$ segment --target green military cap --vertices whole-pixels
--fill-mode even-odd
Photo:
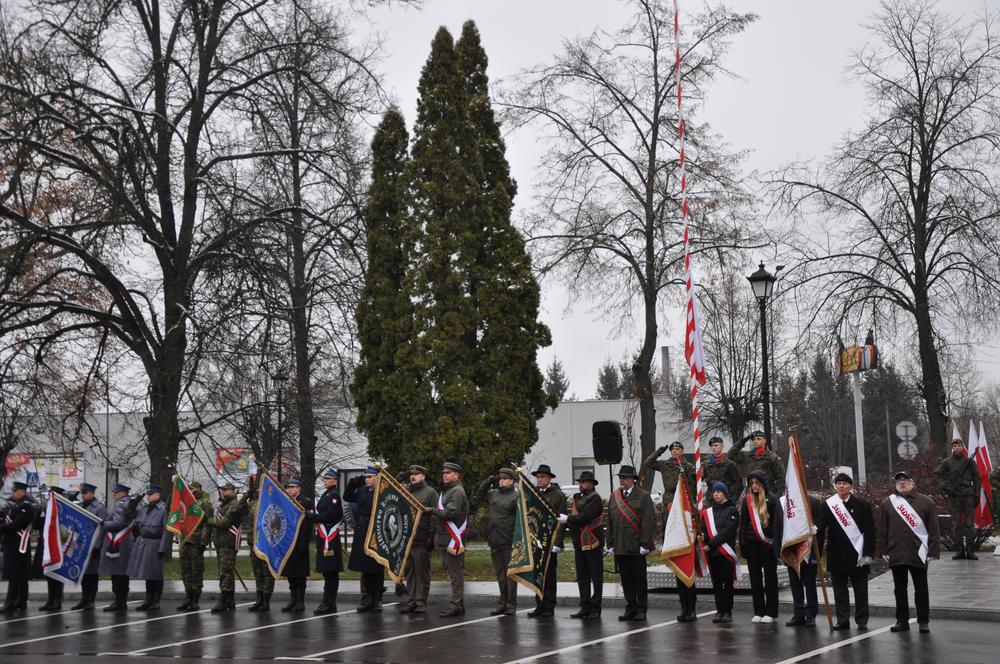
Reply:
[[[452,462],[443,462],[443,471],[448,471],[460,473],[464,472],[463,468],[459,464]]]
[[[189,488],[193,489],[197,489],[201,490],[203,485],[199,482],[195,481],[189,484]]]
[[[516,471],[512,469],[508,468],[502,468],[498,471],[498,475],[501,477],[505,476],[510,479],[514,479],[516,476]]]
[[[414,464],[409,467],[408,472],[411,474],[422,474],[426,476],[428,472],[424,466]]]
[[[220,490],[231,490],[235,491],[236,487],[230,482],[226,482],[226,483],[220,486]]]

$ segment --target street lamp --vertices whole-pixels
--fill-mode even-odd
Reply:
[[[282,370],[272,376],[273,381],[277,387],[277,404],[278,408],[277,417],[277,440],[278,446],[277,455],[278,459],[277,478],[277,483],[281,486],[282,480],[283,435],[282,424],[283,386],[288,379],[288,376]]]
[[[769,365],[766,319],[766,303],[772,293],[776,277],[766,270],[763,262],[761,262],[757,271],[747,277],[751,285],[759,306],[762,353],[762,384],[763,422],[765,438],[770,447],[771,441],[771,423],[769,377]]]

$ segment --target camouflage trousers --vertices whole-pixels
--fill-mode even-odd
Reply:
[[[180,546],[179,556],[181,576],[185,590],[188,592],[202,592],[204,573],[204,557],[202,545],[193,543],[188,543]]]
[[[975,537],[974,517],[976,501],[974,496],[951,496],[949,500],[949,509],[951,517],[952,531],[954,542],[953,547],[958,548],[962,543],[962,538],[966,537],[966,542],[971,546]]]
[[[255,580],[255,590],[264,593],[269,594],[273,593],[275,580],[268,568],[267,563],[255,555],[251,554],[251,565]]]
[[[218,570],[220,591],[235,591],[235,570],[236,550],[228,547],[222,547],[217,549]]]

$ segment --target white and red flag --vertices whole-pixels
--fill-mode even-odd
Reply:
[[[812,543],[812,519],[808,504],[808,493],[804,484],[800,458],[796,439],[792,436],[789,440],[790,453],[786,471],[786,493],[780,497],[783,523],[780,551],[781,558],[798,573],[802,561],[808,557]]]
[[[970,428],[968,452],[976,464],[980,480],[980,491],[975,509],[974,522],[977,527],[984,528],[988,527],[993,521],[992,509],[993,497],[989,476],[992,470],[992,466],[982,421],[980,422],[979,431],[976,431],[975,423],[970,421]]]
[[[697,576],[703,576],[708,565],[702,550],[697,541],[694,513],[694,507],[683,476],[678,479],[674,497],[665,525],[663,542],[660,553],[663,560],[686,586],[692,587]]]

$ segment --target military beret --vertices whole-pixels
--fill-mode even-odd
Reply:
[[[413,474],[422,474],[426,476],[428,471],[424,466],[414,464],[409,467],[408,473]]]
[[[849,483],[853,485],[853,478],[846,473],[841,472],[836,475],[834,479],[834,483],[845,482]]]
[[[199,489],[199,490],[203,488],[201,483],[197,481],[196,481],[189,483],[189,488],[194,489]]]
[[[679,441],[673,441],[669,446],[669,450],[679,449],[683,450],[684,448],[683,444]]]
[[[218,488],[221,490],[231,490],[235,491],[236,489],[235,484],[234,486],[231,482],[227,482],[225,483]]]
[[[88,483],[80,483],[80,493],[91,492],[96,492],[97,488],[96,486]]]
[[[709,444],[711,445],[717,443],[721,444],[723,443],[723,439],[721,437],[717,436],[712,436],[709,440]]]
[[[512,469],[508,468],[502,468],[498,471],[498,475],[502,477],[506,476],[510,479],[514,479],[516,476],[516,471]]]
[[[751,438],[765,437],[765,433],[763,431],[759,430],[755,430],[750,433]]]
[[[443,471],[448,471],[460,473],[464,472],[462,468],[459,464],[451,462],[444,462],[443,467]]]

